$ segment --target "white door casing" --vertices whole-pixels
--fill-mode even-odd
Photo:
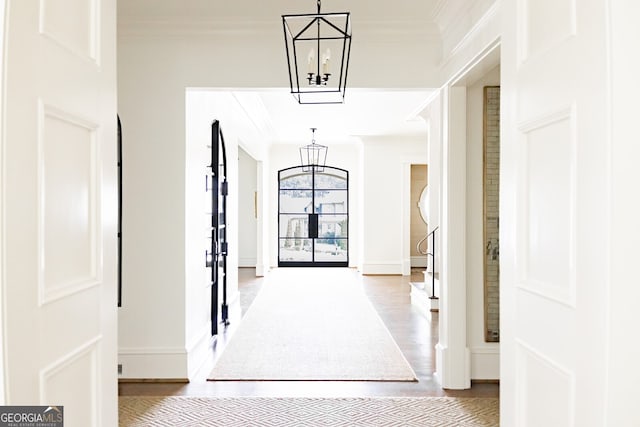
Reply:
[[[470,354],[467,342],[466,232],[466,157],[467,91],[465,86],[446,86],[443,90],[443,136],[440,191],[442,207],[439,232],[441,245],[440,296],[439,341],[436,347],[436,376],[441,386],[446,389],[467,389],[471,387]]]
[[[116,3],[112,0],[7,0],[7,21],[5,37],[5,78],[2,89],[3,105],[2,166],[3,172],[2,275],[6,404],[13,405],[64,405],[66,426],[112,426],[117,424],[116,319],[116,235],[117,231],[115,15]]]
[[[610,187],[607,86],[606,6],[603,0],[512,0],[503,2],[501,138],[502,142],[500,212],[501,278],[501,426],[603,426],[606,378],[606,304],[609,197]]]

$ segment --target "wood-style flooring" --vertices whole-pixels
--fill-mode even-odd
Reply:
[[[411,305],[409,281],[421,281],[422,274],[420,270],[414,270],[411,276],[363,276],[363,285],[367,295],[417,375],[419,382],[295,381],[206,381],[217,355],[223,350],[225,342],[239,323],[242,315],[248,309],[261,287],[263,279],[255,277],[255,269],[242,267],[239,271],[239,296],[230,308],[231,324],[226,332],[221,333],[213,344],[210,358],[190,383],[142,382],[138,383],[120,382],[119,395],[190,396],[242,397],[356,397],[449,396],[472,397],[499,397],[499,385],[490,383],[474,383],[470,390],[443,390],[433,377],[435,366],[435,346],[437,342],[438,324],[437,314],[429,321]]]

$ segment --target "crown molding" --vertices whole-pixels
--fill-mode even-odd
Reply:
[[[269,33],[282,32],[282,20],[227,20],[212,18],[190,19],[180,18],[137,19],[135,18],[121,17],[118,21],[118,36],[221,36],[259,36]],[[356,37],[389,37],[405,39],[413,37],[423,39],[440,39],[440,28],[433,22],[426,20],[392,20],[363,21],[353,20],[352,25]]]
[[[206,18],[198,19],[188,19],[182,18],[168,19],[164,18],[160,19],[129,19],[125,17],[118,20],[118,32],[119,36],[156,36],[160,35],[175,36],[199,36],[224,35],[229,36],[252,35],[262,34],[272,31],[281,31],[281,22],[277,21],[257,20],[250,21],[246,20],[233,22],[228,20]]]

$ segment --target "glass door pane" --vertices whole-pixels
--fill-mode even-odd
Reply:
[[[313,262],[312,239],[295,239],[280,239],[279,256],[279,261],[292,262]]]

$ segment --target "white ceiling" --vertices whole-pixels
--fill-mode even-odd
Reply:
[[[369,90],[360,88],[355,89],[347,88],[344,104],[322,105],[299,105],[287,88],[262,90],[240,89],[232,93],[251,118],[256,120],[258,128],[269,133],[269,139],[275,142],[298,143],[311,140],[311,127],[317,127],[316,142],[348,142],[359,136],[383,136],[422,135],[426,133],[425,123],[415,115],[431,94],[431,89],[405,89],[394,88]],[[279,21],[282,14],[314,13],[317,1],[311,0],[118,0],[118,19],[123,22],[175,21],[200,22],[207,20],[244,27],[272,20]],[[434,18],[447,0],[323,0],[322,12],[351,12],[355,37],[384,37],[390,29],[425,27],[438,31]],[[357,27],[366,27],[367,31],[357,32]]]
[[[347,90],[344,104],[316,105],[300,105],[289,92],[289,88],[280,90],[248,91],[237,91],[233,94],[249,117],[256,118],[257,126],[268,133],[272,141],[280,143],[290,143],[311,142],[311,127],[317,128],[316,135],[316,142],[345,143],[352,142],[354,137],[367,136],[413,136],[426,134],[426,124],[417,114],[432,92],[427,90],[377,90],[357,89]]]

